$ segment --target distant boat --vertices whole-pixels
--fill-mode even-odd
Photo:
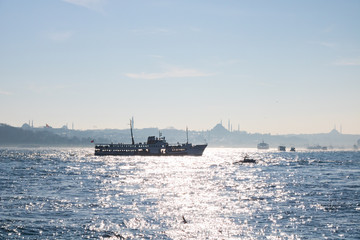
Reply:
[[[311,146],[307,147],[307,149],[312,150],[327,150],[327,147],[326,146],[314,145],[315,146]]]
[[[247,155],[246,155],[243,160],[242,162],[247,163],[256,163],[256,160],[255,160],[251,158]]]
[[[127,143],[107,144],[95,144],[95,155],[99,156],[110,155],[115,155],[128,156],[132,155],[151,156],[182,156],[186,155],[195,156],[202,156],[203,152],[207,146],[207,144],[197,145],[193,145],[187,141],[186,143],[174,145],[170,145],[160,133],[160,137],[150,136],[148,137],[147,142],[141,143],[135,143],[133,135],[132,122],[130,119],[130,126],[132,143],[126,144]],[[186,132],[188,137],[188,129]]]
[[[278,149],[280,151],[286,151],[286,147],[284,146],[279,146]]]
[[[295,150],[296,152],[295,147],[291,147],[290,151],[295,152]]]
[[[238,161],[234,162],[234,164],[245,163],[256,163],[256,160],[251,158],[247,155],[245,155],[245,158],[244,156],[243,160]]]
[[[269,144],[268,144],[263,141],[261,143],[257,144],[257,149],[269,149]]]

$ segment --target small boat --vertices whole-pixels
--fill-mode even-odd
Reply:
[[[251,158],[250,158],[246,155],[243,160],[244,163],[256,163],[256,160],[255,160]]]
[[[280,151],[286,151],[286,147],[284,146],[279,146],[278,149]]]
[[[291,147],[290,151],[295,152],[295,150],[296,152],[295,147]]]
[[[247,155],[245,155],[245,158],[244,156],[243,160],[238,161],[234,162],[234,164],[247,163],[256,163],[256,160],[251,158]]]

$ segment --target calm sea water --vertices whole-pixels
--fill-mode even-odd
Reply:
[[[0,239],[213,239],[360,239],[360,152],[350,151],[299,152],[257,151],[253,149],[206,149],[203,157],[99,157],[93,156],[93,149],[41,149],[1,148],[0,153]],[[259,161],[255,164],[234,164],[237,160],[241,160],[246,153]]]

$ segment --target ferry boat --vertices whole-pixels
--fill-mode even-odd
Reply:
[[[201,156],[208,144],[197,145],[193,145],[190,143],[188,143],[188,129],[186,129],[187,137],[187,142],[182,144],[171,145],[160,135],[159,137],[151,136],[148,137],[147,142],[141,143],[135,143],[133,133],[132,125],[132,121],[130,121],[130,126],[132,143],[130,144],[116,143],[118,144],[95,144],[95,156],[113,155],[132,156],[130,155],[153,156],[182,156],[186,155],[195,156]]]
[[[281,145],[282,146],[278,146],[278,150],[281,151],[286,151],[286,147]]]
[[[269,144],[268,144],[263,141],[261,143],[257,144],[257,149],[269,149]]]
[[[314,145],[315,146],[310,146],[306,148],[309,150],[327,150],[327,147],[326,146]]]

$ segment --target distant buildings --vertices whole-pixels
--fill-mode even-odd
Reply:
[[[293,146],[297,148],[306,148],[319,145],[328,147],[328,149],[337,148],[344,148],[353,149],[360,146],[360,135],[342,134],[335,129],[328,133],[314,134],[299,134],[277,135],[254,133],[249,133],[240,130],[239,125],[237,131],[233,131],[231,123],[229,119],[226,129],[222,124],[222,121],[209,130],[203,131],[189,131],[189,140],[195,144],[208,143],[210,147],[243,147],[256,148],[259,142],[264,141],[270,145],[270,148],[276,149],[279,145]],[[74,130],[74,124],[70,130],[66,124],[60,128],[44,127],[33,127],[33,121],[23,124],[21,128],[16,128],[2,124],[0,125],[4,132],[6,127],[6,138],[3,131],[2,136],[2,143],[9,142],[7,138],[12,139],[10,143],[15,143],[24,135],[28,136],[22,140],[31,142],[32,138],[36,139],[38,134],[41,135],[50,142],[59,142],[63,143],[70,139],[72,144],[85,144],[90,139],[94,139],[96,143],[109,142],[119,143],[117,142],[127,143],[131,141],[129,129],[79,130]],[[181,130],[173,129],[161,129],[162,133],[166,138],[169,143],[183,142],[186,141],[186,134],[185,130]],[[147,137],[151,135],[158,136],[160,129],[156,128],[146,128],[144,129],[134,129],[135,141],[140,142],[146,141]],[[11,132],[15,134],[15,132],[17,137],[11,136]],[[62,139],[56,139],[59,135]],[[24,131],[17,131],[20,129]]]

